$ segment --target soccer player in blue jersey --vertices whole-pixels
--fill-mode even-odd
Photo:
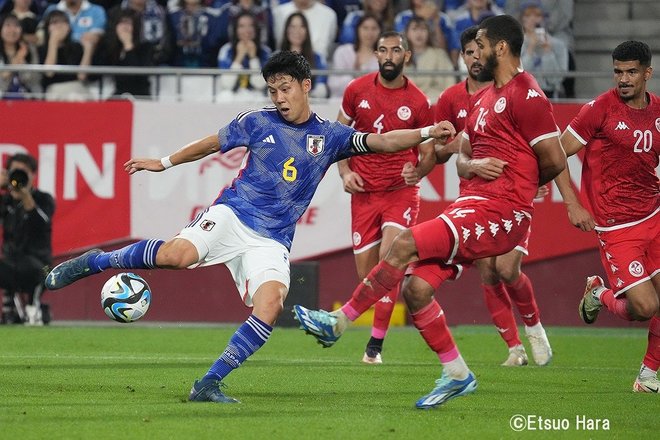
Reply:
[[[431,137],[444,141],[455,134],[452,124],[444,121],[421,129],[394,130],[383,134],[361,133],[341,123],[324,120],[311,111],[308,96],[312,86],[310,66],[303,56],[286,50],[273,56],[261,70],[274,106],[242,113],[217,133],[190,143],[171,155],[160,159],[131,159],[124,165],[129,175],[141,170],[159,172],[176,165],[197,160],[219,151],[223,153],[240,146],[247,146],[249,156],[243,169],[230,187],[224,190],[210,206],[171,240],[143,240],[112,252],[93,249],[54,268],[46,277],[46,286],[52,290],[64,287],[80,279],[110,268],[135,269],[178,269],[224,263],[229,269],[245,304],[253,307],[252,315],[240,326],[221,355],[201,380],[195,381],[189,396],[190,401],[234,403],[239,401],[225,395],[220,389],[221,381],[264,344],[269,338],[289,288],[289,252],[297,221],[307,208],[318,185],[326,172],[333,163],[357,154],[373,152],[394,152],[410,148]]]

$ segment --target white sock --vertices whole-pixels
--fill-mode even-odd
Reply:
[[[544,330],[542,325],[539,321],[538,323],[532,326],[525,326],[526,332],[528,334],[538,335],[542,334]]]
[[[524,353],[525,349],[524,346],[521,344],[508,348],[510,353],[512,352],[521,349]]]
[[[651,377],[656,377],[657,373],[656,371],[652,370],[648,367],[646,365],[642,364],[640,369],[639,376],[640,378]]]
[[[447,373],[447,375],[453,379],[459,380],[463,380],[467,378],[470,371],[467,365],[460,354],[457,358],[447,363],[443,364],[444,369]]]

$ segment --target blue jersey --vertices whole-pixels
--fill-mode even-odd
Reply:
[[[313,114],[307,122],[300,124],[292,124],[285,121],[274,106],[242,113],[229,124],[219,130],[218,137],[222,153],[237,147],[247,146],[248,152],[246,164],[230,187],[223,190],[213,204],[224,204],[231,208],[242,222],[260,235],[274,239],[290,249],[294,235],[296,223],[307,208],[322,178],[333,163],[359,153],[367,152],[365,147],[359,145],[354,129],[338,122],[331,122]]]

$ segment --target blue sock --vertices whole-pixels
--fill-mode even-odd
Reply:
[[[230,340],[227,346],[219,359],[215,361],[206,374],[203,379],[210,379],[221,380],[225,377],[232,371],[237,368],[251,355],[264,345],[270,336],[273,328],[252,315],[250,317],[239,327]]]
[[[101,253],[94,256],[87,261],[92,271],[99,272],[110,268],[135,269],[151,269],[156,268],[156,255],[160,246],[165,242],[162,240],[143,240],[114,251]]]

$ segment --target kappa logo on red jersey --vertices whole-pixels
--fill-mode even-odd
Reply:
[[[363,99],[358,106],[358,108],[369,109],[370,109],[370,107],[369,102],[365,99]]]
[[[628,130],[629,128],[625,122],[621,121],[620,120],[615,128],[615,130]]]
[[[537,91],[533,89],[528,89],[528,91],[526,99],[528,100],[532,98],[535,98],[543,96]]]
[[[457,118],[463,118],[467,117],[467,111],[464,109],[460,109],[458,113]]]
[[[307,152],[311,154],[311,155],[315,157],[319,155],[323,152],[324,148],[324,135],[307,135]]]

